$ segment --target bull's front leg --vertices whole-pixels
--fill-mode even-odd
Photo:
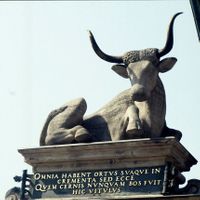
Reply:
[[[126,112],[125,117],[126,130],[125,131],[126,137],[130,139],[141,138],[143,137],[143,131],[141,122],[139,118],[139,111],[137,107],[133,104],[130,106],[129,106]]]

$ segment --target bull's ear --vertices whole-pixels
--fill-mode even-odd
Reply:
[[[175,57],[168,57],[170,58],[166,58],[160,61],[158,67],[159,72],[163,73],[169,71],[171,68],[172,70],[172,68],[175,64],[177,60]]]
[[[118,74],[124,78],[128,78],[128,73],[125,65],[115,64],[117,65],[113,65],[112,67],[112,70],[116,72]]]

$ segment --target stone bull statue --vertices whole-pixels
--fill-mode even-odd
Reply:
[[[112,68],[115,72],[124,78],[130,79],[132,87],[122,92],[98,111],[88,116],[83,116],[87,108],[86,102],[84,98],[76,99],[67,103],[62,107],[51,112],[48,117],[41,134],[40,141],[40,145],[50,145],[83,142],[108,141],[114,141],[126,139],[144,138],[146,137],[153,138],[169,136],[175,136],[179,141],[182,134],[178,131],[168,128],[165,121],[166,107],[166,100],[164,88],[160,78],[159,77],[159,73],[163,73],[168,71],[173,67],[177,60],[176,58],[172,57],[165,58],[160,61],[161,57],[169,53],[173,46],[173,26],[175,18],[182,13],[177,13],[172,18],[169,25],[166,43],[163,49],[150,48],[137,51],[130,51],[121,56],[114,56],[108,55],[101,50],[97,44],[92,33],[89,31],[90,40],[95,53],[102,59],[109,62],[118,64],[113,65]]]

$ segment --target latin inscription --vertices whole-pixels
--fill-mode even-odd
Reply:
[[[33,197],[36,198],[47,197],[52,195],[52,191],[56,195],[90,195],[101,194],[124,193],[128,192],[137,193],[161,193],[163,189],[164,180],[164,176],[165,166],[159,166],[157,167],[147,167],[122,169],[100,170],[85,171],[71,172],[64,172],[42,173],[37,172],[32,176],[33,186]]]

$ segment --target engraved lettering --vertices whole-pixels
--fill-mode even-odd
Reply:
[[[137,193],[141,191],[145,193],[148,193],[152,191],[158,193],[163,191],[164,184],[165,170],[165,166],[160,166],[156,167],[141,167],[121,169],[99,170],[84,171],[58,172],[54,172],[46,173],[36,172],[33,176],[33,184],[34,182],[33,190],[33,194],[34,200],[43,195],[42,193],[45,193],[45,197],[51,197],[51,194],[55,193],[58,196],[63,194],[77,196],[82,195],[86,196],[90,194],[95,196],[96,195],[100,195],[116,193],[120,193],[120,192],[124,194],[129,193]]]
[[[81,190],[73,190],[72,194],[74,195],[78,195],[85,194],[85,192],[86,194],[85,189]]]
[[[34,179],[37,180],[42,179],[40,180],[51,179],[57,179],[58,178],[58,174],[50,173],[52,174],[43,174],[37,173],[35,174],[34,175]]]
[[[153,167],[152,172],[152,174],[160,174],[161,172],[161,168],[156,168],[154,169]]]
[[[141,181],[130,181],[129,184],[129,186],[134,186],[132,187],[141,186],[142,185]]]
[[[149,185],[154,185],[152,186],[160,185],[161,181],[162,180],[145,180],[144,182],[144,186]]]
[[[35,185],[35,190],[38,191],[45,192],[49,190],[53,190],[57,189],[57,185],[46,185],[39,184]]]

